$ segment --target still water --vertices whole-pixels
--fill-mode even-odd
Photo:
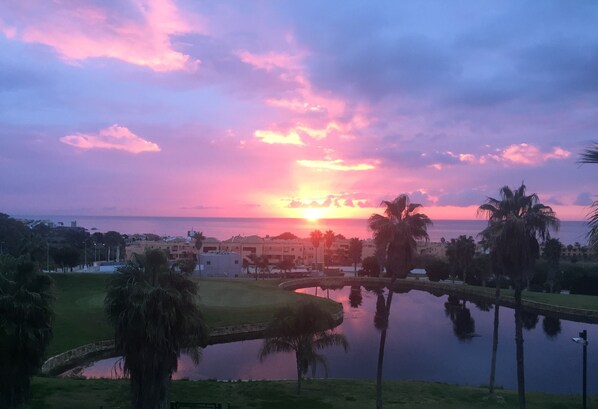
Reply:
[[[488,383],[491,354],[493,323],[493,311],[482,311],[474,303],[466,302],[464,307],[450,304],[447,296],[437,297],[425,292],[413,290],[407,293],[394,294],[387,336],[383,378],[398,380],[412,379],[464,384],[477,386]],[[524,330],[526,390],[578,394],[581,390],[582,348],[570,339],[584,329],[588,329],[588,388],[590,393],[598,393],[598,365],[593,346],[598,338],[598,325],[530,316],[527,321],[530,329]],[[375,379],[380,332],[374,326],[377,295],[361,287],[361,305],[355,309],[351,304],[359,300],[358,291],[346,287],[339,290],[306,289],[298,291],[314,295],[329,297],[343,304],[344,322],[335,330],[346,335],[351,346],[347,355],[340,349],[331,348],[324,351],[328,362],[328,378]],[[236,380],[241,379],[292,379],[296,376],[294,357],[289,354],[274,354],[261,363],[257,357],[262,340],[255,340],[210,346],[204,350],[200,364],[196,368],[188,357],[182,356],[175,378]],[[496,384],[511,389],[516,389],[514,327],[514,313],[512,309],[501,307],[496,379]],[[82,371],[82,375],[88,377],[111,377],[117,374],[117,358],[97,362]],[[316,377],[324,377],[323,371],[318,370]]]
[[[222,240],[238,235],[276,236],[284,232],[290,232],[300,237],[309,237],[309,233],[317,229],[324,231],[330,229],[347,237],[370,238],[371,234],[367,227],[367,219],[323,219],[312,221],[294,218],[229,218],[207,217],[161,217],[139,216],[61,216],[19,215],[20,218],[49,220],[55,223],[62,223],[67,226],[74,222],[79,226],[87,229],[92,233],[96,231],[104,232],[114,230],[124,234],[151,233],[162,235],[185,236],[188,230],[202,231],[204,235]],[[485,227],[488,221],[480,220],[434,220],[428,231],[431,241],[437,242],[444,238],[448,240],[463,235],[476,237]],[[586,243],[587,223],[583,221],[562,221],[559,231],[552,235],[565,244]]]

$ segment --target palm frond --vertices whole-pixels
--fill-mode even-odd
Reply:
[[[579,162],[581,163],[594,164],[598,163],[598,142],[593,142],[592,146],[588,148],[587,148],[581,153]]]

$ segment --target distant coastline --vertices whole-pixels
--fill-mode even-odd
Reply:
[[[91,231],[104,232],[110,230],[118,231],[124,234],[151,233],[163,236],[185,236],[188,230],[202,231],[204,235],[222,240],[238,235],[246,236],[250,235],[273,236],[288,231],[300,237],[308,237],[310,232],[317,229],[324,231],[329,229],[346,237],[370,238],[371,234],[368,229],[366,219],[322,219],[315,221],[297,218],[260,218],[220,217],[120,216],[44,215],[10,215],[16,218],[45,220],[70,226],[72,222]],[[435,220],[429,231],[430,241],[438,241],[442,238],[449,240],[460,235],[475,236],[485,227],[487,222],[481,218],[476,220]],[[586,243],[587,225],[585,221],[562,221],[560,231],[553,235],[561,240],[562,244]]]

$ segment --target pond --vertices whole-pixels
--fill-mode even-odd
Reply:
[[[413,290],[407,293],[394,294],[387,335],[383,378],[397,380],[426,380],[477,386],[488,384],[491,355],[494,311],[491,306],[478,306],[472,302],[464,302],[445,295],[440,297],[421,291]],[[598,340],[598,325],[580,323],[527,314],[524,335],[526,390],[578,394],[581,390],[582,360],[582,346],[571,341],[583,328],[588,330],[588,389],[590,393],[598,393],[598,386],[595,380],[598,373],[598,360],[593,355],[593,342]],[[342,303],[344,311],[344,322],[335,330],[346,335],[351,345],[347,354],[340,349],[331,348],[324,351],[328,364],[328,378],[375,379],[380,333],[374,325],[377,293],[360,288],[346,287],[338,290],[306,289],[297,291],[314,295],[328,297]],[[182,356],[174,378],[235,380],[294,379],[296,375],[294,356],[287,354],[274,354],[261,363],[257,355],[263,341],[255,340],[208,346],[203,352],[200,364],[196,367],[188,356]],[[515,345],[514,338],[514,310],[501,306],[496,376],[496,385],[511,389],[516,389]],[[86,377],[110,377],[119,376],[117,357],[93,363],[79,373]],[[315,376],[324,377],[324,371],[319,367]],[[362,303],[356,308],[352,307],[360,298]]]

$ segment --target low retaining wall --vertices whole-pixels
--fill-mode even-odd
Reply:
[[[42,375],[56,375],[72,368],[90,361],[92,359],[100,359],[109,357],[114,355],[114,340],[105,340],[81,346],[51,357],[43,363],[40,371]]]

